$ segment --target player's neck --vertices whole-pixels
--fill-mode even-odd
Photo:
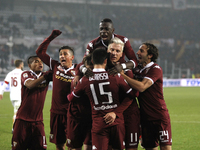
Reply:
[[[21,67],[16,67],[16,69],[24,70],[21,68]]]
[[[94,69],[105,69],[105,65],[101,65],[97,64],[99,65],[94,65]]]
[[[72,66],[72,62],[68,63],[67,62],[66,66],[62,66],[66,69],[73,67]]]

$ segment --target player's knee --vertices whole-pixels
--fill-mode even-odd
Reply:
[[[57,145],[56,146],[56,150],[65,150],[65,144],[59,144]]]

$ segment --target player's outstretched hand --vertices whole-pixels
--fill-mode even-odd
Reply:
[[[81,76],[76,75],[73,80],[72,85],[73,83],[73,87],[77,87],[75,86],[79,83],[78,82],[81,78]]]
[[[53,30],[50,36],[49,37],[50,40],[53,40],[54,39],[62,33],[60,30]]]
[[[116,64],[114,67],[109,70],[109,74],[114,75],[121,72],[123,69],[121,64]]]
[[[105,124],[111,124],[115,121],[116,117],[116,114],[114,112],[110,112],[108,113],[103,117],[105,122],[107,123]]]
[[[51,80],[52,78],[52,74],[53,74],[52,70],[49,69],[49,70],[44,73],[43,75],[46,80]]]

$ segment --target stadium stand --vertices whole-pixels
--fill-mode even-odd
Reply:
[[[73,39],[78,41],[78,45],[77,43],[73,45],[77,51],[78,58],[75,61],[80,62],[85,50],[85,44],[98,35],[98,25],[100,20],[106,17],[110,18],[114,21],[115,30],[117,34],[125,35],[130,40],[134,50],[137,51],[139,45],[145,41],[152,41],[160,50],[160,62],[162,67],[164,68],[164,74],[170,74],[170,69],[173,63],[177,69],[189,69],[190,73],[199,74],[200,72],[200,66],[197,62],[200,55],[200,48],[199,35],[196,30],[200,24],[199,15],[200,17],[200,10],[196,8],[200,6],[200,1],[193,0],[187,3],[187,9],[183,10],[174,10],[171,3],[155,0],[151,3],[146,3],[146,6],[138,5],[148,1],[144,0],[139,2],[130,0],[120,1],[108,1],[108,5],[102,2],[100,3],[94,0],[91,0],[86,3],[81,0],[76,2],[71,2],[65,3],[57,1],[40,1],[8,0],[7,2],[0,0],[0,33],[1,37],[0,44],[0,61],[1,63],[0,68],[1,75],[8,71],[10,66],[7,60],[10,52],[9,47],[6,43],[11,35],[12,36],[14,44],[12,48],[13,56],[15,58],[25,59],[29,54],[34,53],[35,49],[41,41],[51,33],[52,29],[59,29],[63,32],[61,38],[69,40]],[[49,51],[52,57],[57,58],[56,51],[58,47],[63,45],[50,45]],[[36,40],[38,42],[28,43],[18,42],[28,38]],[[132,6],[123,5],[131,2]],[[155,3],[163,5],[155,5]],[[165,69],[167,63],[168,68]],[[170,78],[172,76],[166,76]]]

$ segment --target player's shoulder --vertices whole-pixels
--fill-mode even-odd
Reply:
[[[115,33],[114,36],[121,39],[125,37],[126,36],[120,35]]]
[[[55,66],[58,66],[62,64],[57,60],[51,59],[51,63]]]
[[[86,85],[88,83],[90,82],[88,82],[90,77],[89,78],[85,76],[83,76],[79,81],[81,84]]]
[[[32,71],[28,70],[26,70],[21,73],[30,73]]]
[[[120,39],[125,43],[128,41],[128,38],[124,36],[116,34],[114,34],[114,36]]]
[[[145,74],[151,73],[152,74],[158,74],[156,75],[160,74],[158,75],[162,74],[162,68],[157,64],[155,63],[145,69]]]
[[[101,38],[100,37],[96,37],[96,38],[92,40],[87,44],[87,48],[92,48],[96,45],[100,44],[101,42]]]
[[[30,75],[31,71],[25,70],[27,71],[23,71],[21,75],[23,78],[26,78]]]
[[[162,69],[158,64],[154,63],[151,67],[153,69],[157,69],[162,70]]]
[[[114,75],[109,75],[109,79],[113,79],[117,81],[116,82],[122,79],[123,78],[120,73],[118,73]]]

